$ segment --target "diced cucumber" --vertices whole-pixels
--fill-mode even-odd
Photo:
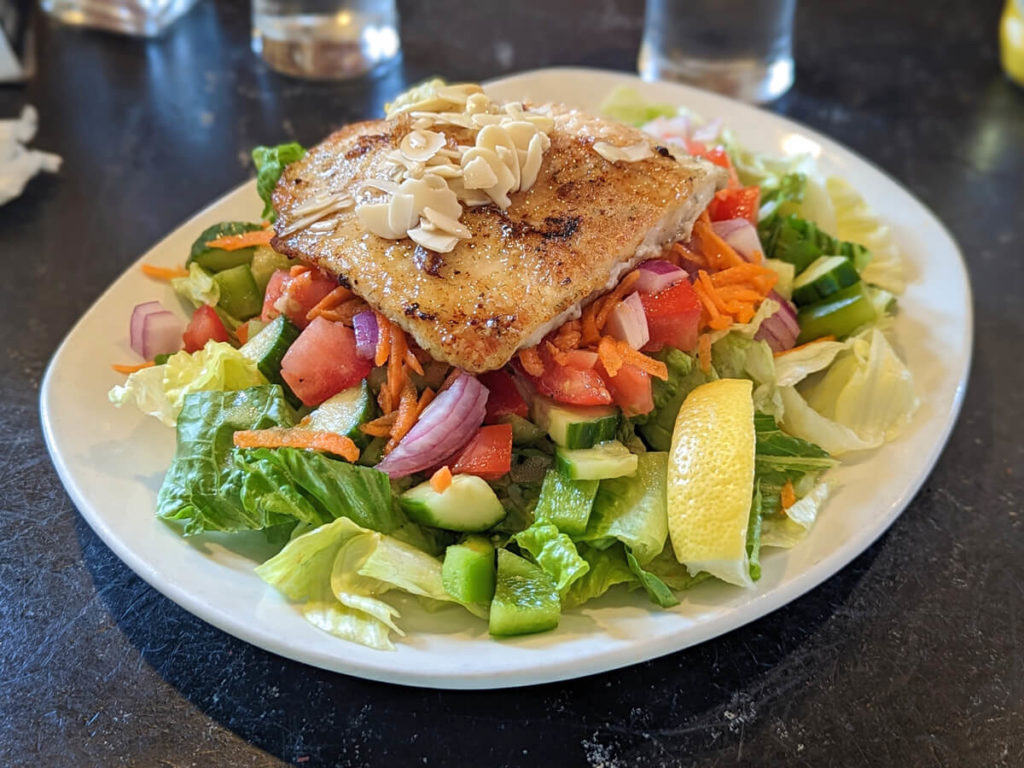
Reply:
[[[797,275],[828,249],[821,246],[830,244],[832,238],[818,229],[813,223],[793,215],[786,216],[778,215],[759,223],[759,233],[765,248],[765,256],[793,264]]]
[[[357,463],[363,466],[376,466],[383,457],[383,451],[388,441],[386,437],[373,437],[368,443],[362,451]]]
[[[495,559],[495,549],[487,538],[477,535],[471,535],[459,544],[447,546],[442,567],[442,583],[446,592],[456,600],[462,603],[490,603],[494,595],[496,582]]]
[[[788,300],[792,299],[793,286],[795,275],[795,268],[793,264],[777,259],[765,259],[764,266],[774,271],[779,277],[774,289],[779,295]]]
[[[537,425],[546,430],[551,438],[556,444],[569,448],[589,448],[601,442],[614,438],[618,427],[619,417],[619,410],[610,406],[574,406],[557,403],[547,397],[537,396],[533,404],[533,418]]]
[[[428,480],[404,492],[399,498],[399,505],[413,520],[427,526],[462,532],[480,532],[492,527],[506,517],[506,511],[494,492],[486,481],[473,475],[461,474],[454,476],[450,485],[443,493],[436,493]]]
[[[243,321],[248,319],[260,313],[263,301],[263,297],[258,288],[252,274],[251,270],[247,264],[241,264],[234,267],[217,272],[213,276],[213,280],[220,288],[220,297],[217,303],[218,307],[233,317]]]
[[[598,480],[632,475],[636,472],[638,464],[637,456],[629,451],[621,442],[613,440],[601,443],[590,449],[569,449],[561,447],[556,448],[556,466],[558,470],[572,480]]]
[[[281,376],[281,362],[288,349],[300,334],[299,329],[281,314],[248,340],[239,350],[245,357],[256,362],[259,370],[270,382],[281,385],[293,406],[299,402]]]
[[[572,536],[580,536],[585,532],[590,515],[593,502],[599,484],[598,480],[573,480],[557,470],[549,470],[544,479],[538,501],[534,513],[535,520],[553,524],[562,532]]]
[[[368,442],[367,436],[358,427],[372,419],[375,413],[375,403],[366,380],[357,385],[342,391],[325,401],[309,414],[308,426],[315,430],[331,432],[349,437],[360,446]]]
[[[260,246],[255,249],[252,258],[251,269],[258,288],[261,294],[265,293],[269,280],[275,271],[289,269],[295,262],[286,256],[275,251],[267,246]]]
[[[218,248],[208,248],[205,243],[226,236],[235,235],[262,229],[261,224],[244,222],[223,222],[212,226],[203,231],[193,243],[186,265],[196,262],[205,269],[216,272],[251,263],[254,253],[254,248],[244,248],[231,251]]]
[[[269,323],[263,321],[257,317],[253,317],[246,323],[247,331],[247,336],[250,338],[259,334]]]
[[[828,335],[833,335],[839,338],[847,336],[858,328],[876,319],[876,313],[871,297],[867,292],[863,283],[859,282],[834,294],[824,301],[801,308],[797,317],[801,332],[797,340],[798,345]]]
[[[545,431],[532,422],[515,414],[508,414],[501,421],[512,425],[513,441],[513,445],[528,445],[533,443],[545,435]]]
[[[839,291],[859,281],[859,276],[852,262],[844,256],[822,256],[817,259],[806,269],[797,276],[793,283],[792,298],[799,305],[812,304],[825,299]]]
[[[492,635],[503,636],[523,635],[554,629],[559,623],[561,611],[560,597],[552,578],[538,566],[506,550],[498,550],[496,588],[489,615],[489,630]]]

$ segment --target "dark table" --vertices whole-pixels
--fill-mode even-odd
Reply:
[[[291,138],[310,144],[337,124],[374,115],[402,85],[436,73],[455,79],[479,79],[554,63],[633,68],[643,15],[636,1],[465,3],[402,3],[405,64],[374,84],[316,84],[285,79],[265,70],[248,49],[248,4],[202,2],[162,40],[147,43],[55,26],[39,17],[40,70],[28,86],[0,88],[0,114],[12,115],[26,102],[39,107],[42,128],[35,145],[64,155],[60,176],[36,179],[21,198],[0,209],[1,312],[6,362],[0,370],[0,764],[61,766],[378,765],[547,766],[763,765],[1024,766],[1024,552],[1022,535],[1024,392],[1024,93],[999,74],[996,46],[997,2],[803,2],[798,13],[796,87],[772,107],[842,141],[892,174],[939,214],[963,246],[974,287],[977,335],[970,387],[958,425],[931,478],[892,529],[841,573],[784,609],[724,637],[656,661],[577,681],[502,692],[453,693],[404,688],[354,679],[284,660],[216,631],[155,592],[119,562],[83,522],[59,484],[44,448],[37,416],[38,385],[48,358],[75,320],[139,253],[193,212],[249,176],[248,148]]]

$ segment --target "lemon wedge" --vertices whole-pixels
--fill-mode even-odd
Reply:
[[[752,586],[746,543],[754,481],[755,439],[751,380],[721,379],[696,387],[686,398],[676,419],[669,457],[667,498],[669,535],[677,560],[686,566],[692,576],[703,570],[726,582],[740,586]]]

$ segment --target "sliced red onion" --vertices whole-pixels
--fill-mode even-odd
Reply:
[[[753,261],[755,253],[764,253],[755,227],[749,220],[741,218],[712,222],[712,229],[721,237],[747,261]]]
[[[794,305],[783,298],[773,290],[768,297],[779,305],[779,309],[769,317],[765,319],[755,335],[754,339],[766,341],[773,350],[777,352],[792,348],[796,343],[800,330]]]
[[[639,295],[635,292],[630,294],[612,310],[608,318],[605,328],[608,333],[617,339],[624,341],[631,347],[638,350],[647,344],[650,339],[650,334],[645,311]]]
[[[652,260],[641,263],[637,270],[639,278],[634,285],[637,291],[648,293],[657,293],[674,284],[689,277],[686,271],[669,262],[661,260]]]
[[[357,314],[353,317],[353,327],[356,340],[357,356],[364,359],[373,359],[376,353],[379,331],[376,316],[372,311],[365,311]]]
[[[403,477],[428,468],[464,447],[473,436],[485,417],[488,390],[473,376],[462,373],[448,389],[440,393],[424,410],[419,419],[409,432],[399,443],[376,467],[393,478]]]
[[[181,349],[182,343],[183,324],[180,318],[170,311],[163,310],[149,314],[143,319],[141,337],[141,355],[146,360],[153,360],[157,355],[175,353]]]
[[[143,349],[143,322],[148,315],[157,312],[166,311],[158,301],[150,301],[136,305],[132,312],[130,322],[130,343],[131,349],[141,356],[144,356]]]
[[[714,141],[720,135],[723,125],[723,119],[718,117],[703,125],[695,127],[692,131],[690,136],[691,140],[705,143]]]

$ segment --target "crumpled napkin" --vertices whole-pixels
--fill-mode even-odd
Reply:
[[[20,118],[0,121],[0,206],[20,195],[28,181],[41,171],[56,173],[59,169],[63,159],[55,154],[29,149],[25,146],[35,135],[38,124],[38,114],[30,104],[23,108]]]

